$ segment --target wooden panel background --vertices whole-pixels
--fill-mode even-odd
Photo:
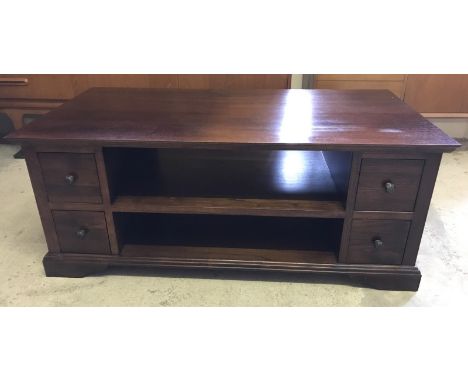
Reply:
[[[408,75],[405,97],[405,102],[421,113],[468,113],[468,75],[451,74],[449,75]]]
[[[73,83],[71,75],[16,75],[2,75],[0,77],[0,98],[7,99],[59,99],[63,100],[72,98],[74,95]],[[7,79],[9,78],[23,78],[27,80],[27,84],[23,85],[3,85],[1,79]]]
[[[365,81],[405,81],[405,74],[320,74],[316,76],[318,80],[339,80],[360,81],[364,80]]]
[[[20,74],[0,74],[0,111],[6,114],[12,121],[16,129],[23,127],[23,115],[28,114],[44,114],[58,106],[64,101],[68,100],[92,87],[172,88],[195,89],[216,89],[220,88],[245,89],[286,89],[290,87],[291,79],[291,74],[142,74],[111,74],[107,75],[83,74],[56,75]],[[11,79],[20,80],[15,84],[11,84]]]
[[[468,74],[412,74],[408,75],[402,74],[319,74],[313,76],[313,80],[309,79],[313,75],[303,75],[309,80],[304,82],[307,87],[326,89],[387,89],[391,91],[418,112],[450,117],[464,116],[468,113]]]
[[[403,98],[405,90],[405,85],[406,75],[402,74],[320,74],[315,76],[313,87],[320,89],[388,89],[401,99]]]
[[[290,74],[267,75],[259,74],[221,74],[211,75],[201,74],[179,75],[175,74],[121,75],[22,75],[15,74],[11,75],[0,75],[0,99],[32,99],[67,100],[92,87],[128,87],[151,88],[200,88],[204,89],[217,88],[273,89],[281,89],[290,88]],[[1,82],[9,78],[22,78],[27,79],[27,85],[13,85]]]

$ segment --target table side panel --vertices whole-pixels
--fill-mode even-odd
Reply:
[[[435,153],[426,155],[425,164],[421,180],[412,223],[409,234],[402,265],[415,265],[422,236],[435,184],[442,156],[443,155]]]
[[[31,147],[24,147],[25,159],[29,174],[37,206],[41,220],[46,241],[48,248],[51,253],[56,253],[60,252],[60,249],[57,235],[55,230],[55,226],[52,214],[48,204],[48,198],[39,160],[36,151]]]

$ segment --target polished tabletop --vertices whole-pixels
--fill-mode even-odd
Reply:
[[[209,90],[94,88],[87,91],[25,127],[10,134],[7,139],[13,142],[25,143],[70,144],[80,143],[117,146],[180,147],[264,146],[273,148],[330,149],[352,150],[413,149],[436,151],[450,151],[458,147],[457,143],[390,92],[385,90],[305,90],[300,89],[280,90]]]

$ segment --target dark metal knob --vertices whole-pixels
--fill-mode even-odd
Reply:
[[[374,249],[375,248],[377,249],[383,246],[383,241],[379,238],[377,238],[373,240]]]
[[[77,178],[75,174],[69,174],[65,176],[65,180],[67,184],[72,185],[74,182],[75,184],[76,178]]]
[[[82,227],[80,228],[76,231],[76,233],[77,237],[81,239],[83,239],[86,235],[88,233],[88,229],[87,229],[83,227]]]
[[[385,191],[388,193],[393,193],[395,191],[395,187],[394,183],[393,183],[389,181],[387,182],[385,182],[384,185]]]

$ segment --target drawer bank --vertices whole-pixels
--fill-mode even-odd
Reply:
[[[22,144],[49,251],[43,261],[47,276],[81,277],[116,266],[222,269],[340,275],[378,289],[417,290],[422,276],[415,264],[442,153],[454,150],[459,144],[387,91],[363,90],[203,90],[94,88],[82,94],[24,128],[9,134],[8,141]]]

